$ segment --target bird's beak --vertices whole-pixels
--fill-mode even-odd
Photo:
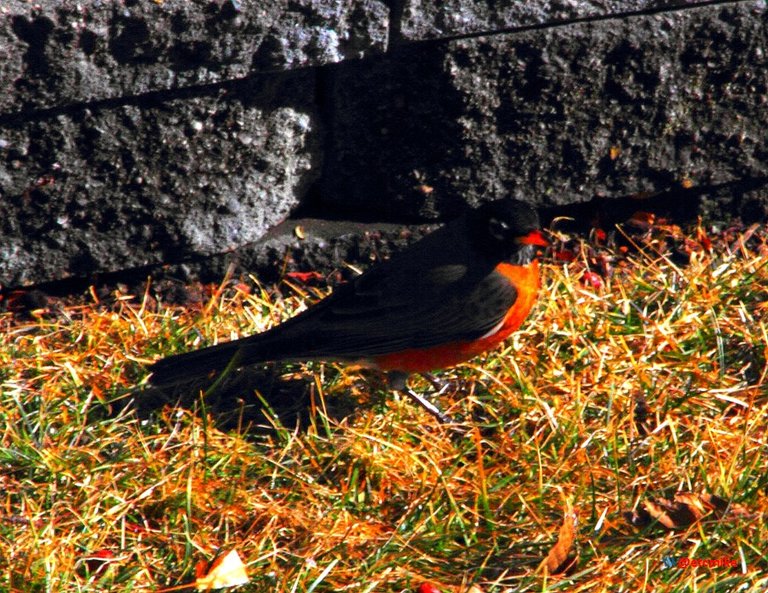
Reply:
[[[543,233],[539,230],[535,230],[523,236],[518,239],[518,243],[529,245],[536,245],[540,246],[545,247],[549,245],[549,241],[544,237]]]

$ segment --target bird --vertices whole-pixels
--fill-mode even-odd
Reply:
[[[499,345],[522,325],[535,303],[541,283],[535,248],[549,244],[542,232],[536,210],[524,201],[507,198],[487,201],[337,288],[331,294],[292,318],[264,332],[185,353],[168,356],[152,363],[150,382],[159,387],[209,377],[228,369],[278,361],[332,361],[372,367],[386,373],[392,389],[405,392],[444,423],[451,420],[429,401],[407,388],[407,377],[457,365]]]

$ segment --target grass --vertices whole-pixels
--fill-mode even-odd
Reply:
[[[502,349],[440,374],[456,386],[438,399],[442,407],[467,427],[466,437],[456,437],[405,398],[386,393],[376,378],[332,365],[280,366],[270,375],[277,385],[293,385],[303,398],[299,415],[286,416],[267,394],[244,389],[219,404],[194,396],[186,406],[150,402],[151,414],[137,412],[153,394],[129,391],[146,378],[146,365],[159,356],[265,329],[319,297],[321,291],[286,282],[276,289],[240,281],[207,288],[203,302],[186,308],[158,303],[150,286],[142,295],[116,292],[102,303],[96,295],[28,315],[7,313],[0,317],[0,591],[154,591],[194,582],[196,564],[234,547],[247,564],[251,582],[242,591],[413,591],[426,580],[442,591],[764,591],[768,586],[768,435],[768,237],[762,229],[725,233],[711,239],[660,225],[628,240],[629,248],[609,248],[569,239],[545,266],[542,299],[524,328]],[[630,520],[653,497],[670,499],[679,490],[716,494],[735,506],[669,530],[657,521]],[[571,506],[578,517],[575,567],[567,574],[546,575],[537,569],[556,541],[565,514]],[[664,567],[667,558],[737,559],[737,567]],[[426,392],[430,385],[415,377],[412,386]]]

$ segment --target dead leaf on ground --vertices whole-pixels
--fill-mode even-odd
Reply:
[[[669,499],[657,497],[649,497],[633,512],[624,514],[628,521],[633,525],[640,527],[648,525],[655,520],[668,529],[681,529],[689,526],[707,516],[711,513],[719,518],[727,514],[731,516],[746,516],[750,514],[744,506],[708,493],[697,494],[691,492],[681,491],[674,494],[673,499]]]
[[[199,591],[206,591],[216,589],[232,587],[246,584],[250,581],[246,572],[245,567],[236,550],[232,550],[227,553],[215,559],[209,568],[206,574],[198,576],[195,583],[195,588]]]
[[[753,515],[745,506],[712,494],[707,493],[703,493],[699,496],[705,505],[716,513],[718,517],[726,516],[741,517],[745,517]]]
[[[641,392],[634,395],[634,401],[635,405],[634,410],[634,418],[635,426],[640,437],[645,437],[653,430],[651,414],[651,410],[644,395]]]
[[[577,534],[578,516],[577,512],[573,510],[570,504],[567,504],[562,526],[560,528],[557,542],[550,550],[547,556],[539,566],[539,570],[548,574],[555,574],[566,573],[575,568],[578,557],[575,547]]]

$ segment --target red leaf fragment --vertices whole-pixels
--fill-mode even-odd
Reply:
[[[304,283],[311,281],[318,281],[323,279],[323,275],[318,272],[314,271],[308,272],[288,272],[284,275],[289,278]]]
[[[582,277],[582,281],[585,285],[590,287],[594,289],[598,289],[603,286],[603,281],[599,274],[591,271],[585,271]]]
[[[554,252],[554,256],[555,260],[567,262],[573,262],[576,258],[576,254],[572,250],[565,249]]]
[[[114,552],[108,549],[100,549],[91,553],[85,557],[85,564],[88,574],[95,577],[101,576],[115,556]]]

